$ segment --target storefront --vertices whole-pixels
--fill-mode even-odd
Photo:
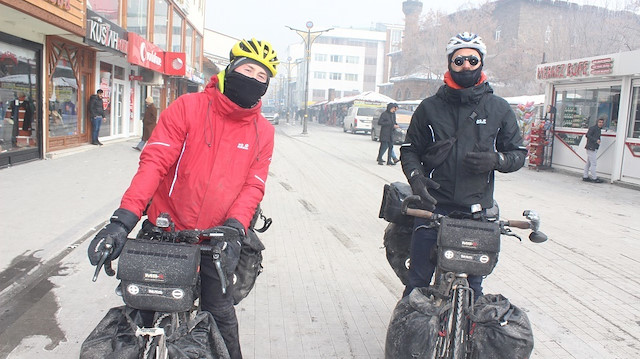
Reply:
[[[87,135],[84,121],[77,121],[77,104],[82,97],[77,85],[81,82],[82,65],[89,55],[81,44],[84,17],[83,0],[70,0],[63,2],[21,2],[0,0],[0,85],[0,111],[2,115],[0,123],[0,168],[21,162],[43,158],[50,150],[78,143]],[[55,110],[49,110],[53,95]]]
[[[582,173],[586,158],[585,146],[587,129],[601,118],[605,119],[598,156],[598,175],[616,181],[640,184],[640,67],[637,62],[640,57],[640,50],[634,51],[538,65],[536,79],[546,84],[545,95],[545,103],[553,106],[550,116],[553,121],[554,134],[552,152],[552,166]]]
[[[137,82],[138,77],[137,66],[132,66],[128,61],[128,34],[125,30],[93,11],[87,9],[87,25],[85,43],[98,50],[96,55],[95,72],[92,94],[100,88],[103,92],[103,107],[105,111],[105,118],[100,128],[99,139],[106,140],[130,136],[140,132],[140,114],[140,108],[141,88]]]

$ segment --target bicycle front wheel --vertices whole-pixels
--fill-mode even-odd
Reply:
[[[470,305],[468,288],[463,287],[459,287],[455,290],[454,297],[454,301],[452,310],[454,310],[454,328],[453,349],[451,359],[466,359],[468,351],[467,350],[469,322],[467,318],[468,307]]]

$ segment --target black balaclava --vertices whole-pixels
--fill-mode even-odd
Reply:
[[[453,57],[453,52],[449,57],[448,67],[451,77],[455,83],[464,88],[474,87],[478,82],[480,80],[484,63],[484,60],[480,53],[478,55],[481,60],[481,64],[477,69],[473,70],[467,70],[459,72],[453,71],[451,67],[451,61]]]
[[[252,63],[260,66],[269,74],[269,70],[259,62],[249,58],[244,57],[240,57],[233,60],[227,67],[225,71],[224,84],[224,93],[231,101],[244,108],[251,108],[255,106],[266,92],[269,84],[269,76],[265,84],[255,79],[246,76],[235,71],[236,68],[245,63]]]

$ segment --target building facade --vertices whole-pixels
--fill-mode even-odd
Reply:
[[[104,91],[103,105],[106,115],[100,129],[99,138],[103,140],[135,136],[141,133],[141,120],[145,96],[152,96],[161,111],[181,93],[199,90],[205,82],[202,73],[202,45],[204,29],[204,0],[134,0],[112,1],[100,0],[34,1],[0,0],[0,84],[0,113],[4,114],[0,127],[0,168],[25,161],[42,158],[57,151],[89,143],[91,128],[87,107],[88,98],[99,89]]]

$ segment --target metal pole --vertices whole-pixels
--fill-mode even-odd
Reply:
[[[307,32],[306,49],[306,68],[305,81],[304,112],[303,127],[302,134],[307,134],[308,109],[308,104],[309,82],[309,76],[310,54],[310,48],[311,44],[310,33],[310,27]]]

